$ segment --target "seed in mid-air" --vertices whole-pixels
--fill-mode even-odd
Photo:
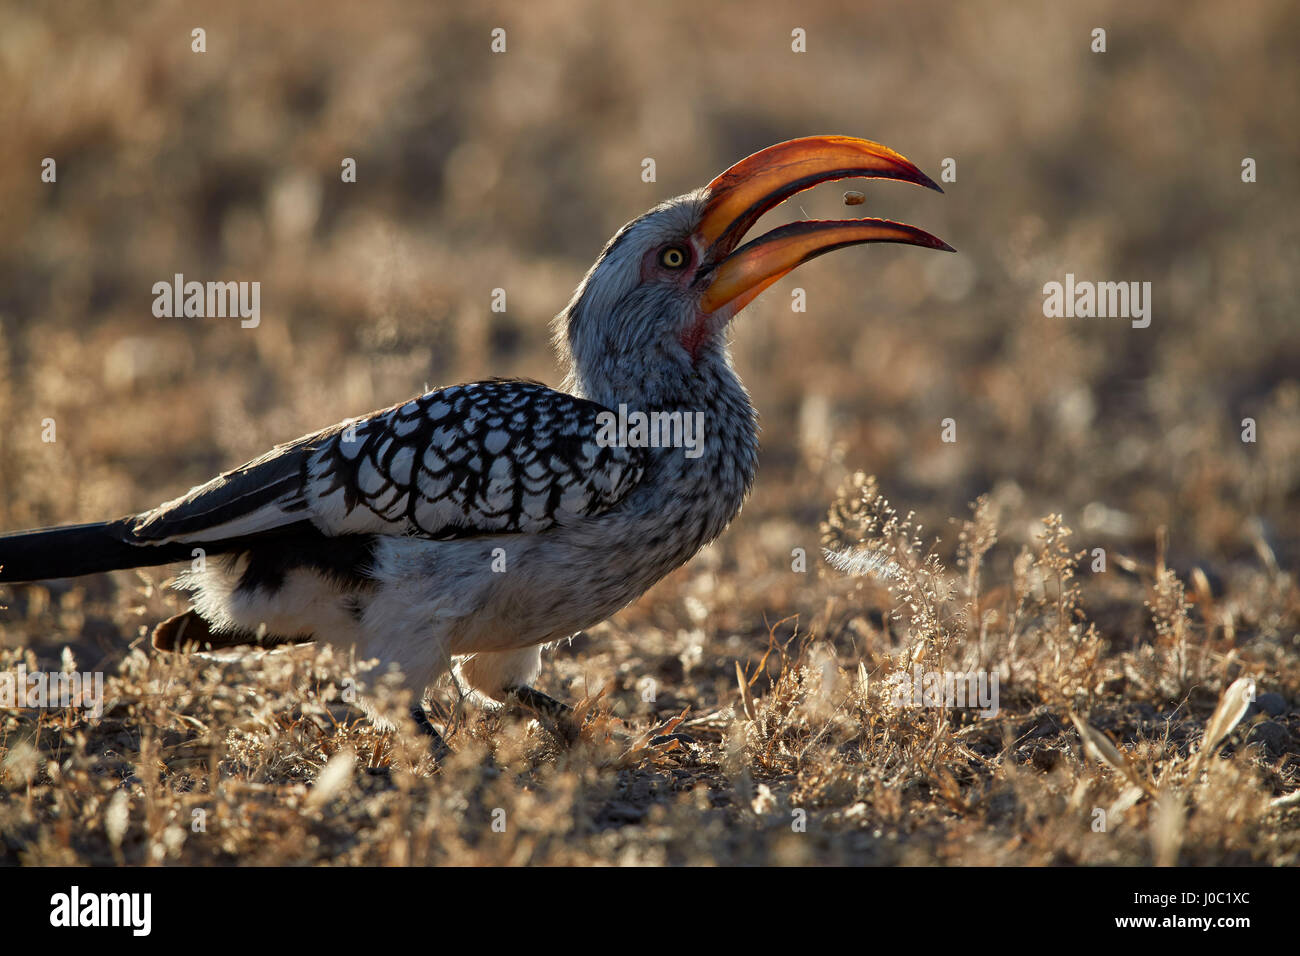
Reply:
[[[866,198],[865,193],[855,190],[849,190],[844,192],[843,199],[845,206],[852,206],[864,204]]]

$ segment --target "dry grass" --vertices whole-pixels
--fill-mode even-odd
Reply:
[[[1223,601],[1193,606],[1169,569],[1128,574],[1116,589],[1152,607],[1149,634],[1122,647],[1103,639],[1085,614],[1067,530],[1055,515],[1044,522],[1042,541],[1014,556],[1010,578],[981,586],[996,527],[983,499],[960,534],[963,571],[950,572],[860,474],[847,484],[824,526],[828,537],[879,569],[861,577],[819,574],[807,590],[822,596],[808,631],[787,620],[759,634],[717,632],[687,572],[676,582],[688,620],[673,632],[646,620],[606,625],[553,657],[543,684],[569,688],[585,721],[576,741],[533,720],[457,707],[446,713],[456,754],[436,769],[417,740],[376,732],[340,698],[348,663],[306,647],[223,664],[149,655],[142,636],[111,660],[104,718],[90,723],[74,712],[23,712],[5,717],[1,824],[7,857],[29,863],[142,862],[293,864],[835,862],[906,863],[1295,863],[1299,849],[1293,804],[1275,798],[1300,786],[1297,714],[1270,719],[1241,695],[1246,673],[1269,686],[1295,686],[1294,645],[1223,634]],[[1001,711],[988,719],[960,709],[899,707],[889,678],[922,670],[999,672]],[[172,600],[145,579],[114,601],[122,632],[141,632]],[[1259,613],[1295,620],[1294,582],[1278,576]],[[61,612],[37,607],[36,621],[90,613],[69,589]],[[0,666],[37,668],[35,653],[13,650]],[[676,731],[693,742],[650,745],[651,736]],[[607,675],[599,691],[585,683],[590,674]]]
[[[0,528],[92,520],[145,508],[284,439],[439,383],[515,373],[557,382],[544,328],[609,232],[656,200],[699,184],[745,152],[789,136],[836,130],[886,141],[932,172],[954,155],[960,174],[942,199],[882,183],[868,188],[865,214],[905,218],[953,242],[958,257],[878,247],[824,257],[772,289],[737,323],[736,362],[763,416],[763,457],[756,495],[725,537],[631,608],[550,655],[539,685],[589,713],[578,740],[513,713],[486,713],[440,692],[456,755],[435,770],[416,741],[375,732],[344,696],[351,663],[308,647],[220,664],[151,655],[145,632],[180,606],[165,569],[10,588],[0,595],[0,668],[104,670],[108,709],[97,723],[70,711],[0,712],[0,860],[10,863],[610,863],[1297,864],[1300,770],[1300,332],[1300,228],[1295,221],[1300,80],[1293,4],[1084,4],[1010,10],[973,4],[854,11],[804,3],[796,23],[669,1],[637,15],[555,1],[450,14],[315,3],[306,17],[275,5],[15,13],[0,42],[0,442]],[[263,282],[263,325],[153,319],[150,285],[173,274]],[[1154,324],[1042,318],[1040,287],[1065,275],[1154,282]],[[915,670],[997,674],[1000,712],[900,707],[890,682]],[[838,186],[799,197],[809,216],[844,216]],[[495,24],[509,28],[510,52],[495,60],[479,52]],[[809,54],[784,64],[792,25],[809,30]],[[1110,30],[1111,53],[1091,55],[1085,38],[1096,24]],[[38,182],[39,157],[59,158],[58,188]],[[1237,174],[1242,155],[1260,160],[1260,182],[1246,186]],[[1236,715],[1241,679],[1254,681],[1259,703]],[[339,158],[358,157],[358,184],[338,184]],[[209,30],[205,59],[188,52],[191,26]],[[659,183],[640,182],[642,157],[657,158]],[[793,286],[808,290],[807,314],[787,308]],[[1242,418],[1257,420],[1259,442],[1239,441]],[[507,314],[488,310],[495,287],[509,292]],[[649,745],[666,728],[695,744]],[[939,440],[943,418],[957,418],[957,443]],[[44,418],[57,420],[58,442],[40,441]]]

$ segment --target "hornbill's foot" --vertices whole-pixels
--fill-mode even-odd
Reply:
[[[527,685],[506,688],[507,695],[515,698],[522,706],[538,715],[557,720],[572,717],[573,707]]]
[[[682,733],[671,733],[654,737],[649,740],[650,746],[659,746],[675,740],[682,744],[685,747],[690,747],[696,743],[696,739],[688,734]]]
[[[441,735],[431,722],[422,704],[417,704],[411,707],[410,713],[420,733],[430,738],[430,751],[434,760],[439,763],[452,752]]]
[[[507,697],[512,698],[520,705],[551,724],[551,728],[564,743],[571,744],[577,740],[580,728],[573,721],[573,708],[527,685],[507,688]],[[659,747],[676,741],[687,750],[696,744],[696,738],[684,733],[673,732],[650,738],[647,743],[652,747]],[[636,739],[635,735],[625,735],[616,733],[615,737],[628,745]]]
[[[573,723],[573,707],[527,685],[520,685],[506,689],[507,697],[513,699],[521,706],[551,725],[551,727],[564,742],[570,744],[577,740],[580,728]]]

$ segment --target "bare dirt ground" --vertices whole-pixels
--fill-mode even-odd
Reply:
[[[105,712],[0,710],[0,860],[6,863],[331,864],[1295,864],[1300,861],[1300,763],[1300,225],[1296,222],[1300,19],[1293,3],[913,5],[848,10],[829,3],[741,15],[676,0],[626,11],[551,1],[456,12],[342,4],[35,7],[8,11],[0,50],[0,529],[99,520],[147,508],[286,439],[439,384],[510,374],[559,383],[546,328],[609,234],[625,221],[768,143],[821,131],[866,136],[897,148],[936,178],[951,157],[958,173],[942,197],[888,183],[868,184],[864,214],[906,219],[952,242],[958,256],[879,246],[827,255],[772,288],[737,321],[735,361],[763,418],[763,453],[756,493],[726,536],[621,614],[549,653],[539,686],[589,717],[578,740],[516,712],[485,712],[444,685],[434,697],[456,753],[436,769],[417,740],[373,730],[347,695],[354,662],[308,647],[219,663],[153,654],[146,633],[183,605],[166,567],[0,590],[0,672],[72,669],[105,673]],[[262,322],[154,318],[151,285],[174,275],[262,282]],[[1044,317],[1042,286],[1065,277],[1153,283],[1152,323]],[[972,671],[998,677],[999,711],[902,706],[891,691],[916,673]],[[824,187],[768,218],[844,217],[840,188]],[[357,183],[339,182],[342,157],[357,159]],[[507,53],[489,52],[492,28],[507,29]],[[57,159],[57,184],[39,180],[45,156]],[[207,29],[207,53],[190,51],[192,28]],[[1107,53],[1089,50],[1094,27],[1107,29]],[[792,29],[807,30],[807,53],[790,51]],[[648,744],[669,728],[693,743]],[[1257,161],[1258,181],[1242,182],[1243,158]]]

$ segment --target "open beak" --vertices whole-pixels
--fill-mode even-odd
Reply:
[[[736,248],[746,232],[765,213],[797,193],[826,181],[850,178],[876,178],[901,180],[942,192],[941,188],[903,156],[880,144],[844,136],[812,136],[784,142],[752,154],[721,174],[709,186],[704,215],[694,237],[704,264],[697,281],[703,286],[700,311],[729,320],[766,288],[806,261],[838,248],[867,242],[899,242],[955,252],[947,243],[916,227],[883,219],[809,220],[790,223]]]

